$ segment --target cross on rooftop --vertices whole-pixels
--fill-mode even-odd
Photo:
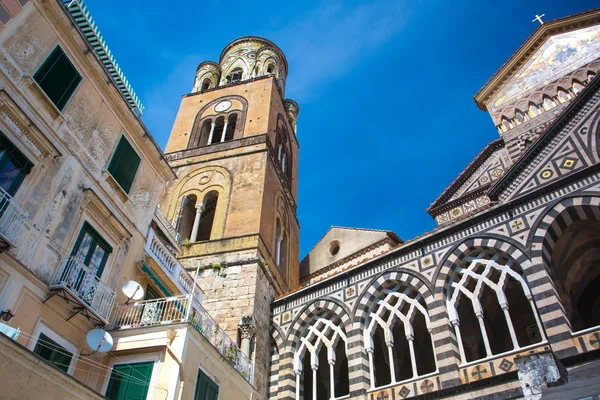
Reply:
[[[546,14],[538,15],[536,13],[536,18],[533,20],[531,21],[534,22],[538,21],[540,24],[541,26],[544,22],[542,21],[542,17],[546,16],[544,15]]]

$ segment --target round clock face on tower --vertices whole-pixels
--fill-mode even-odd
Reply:
[[[221,112],[225,111],[230,108],[232,104],[231,101],[222,101],[215,106],[215,111],[217,112]]]

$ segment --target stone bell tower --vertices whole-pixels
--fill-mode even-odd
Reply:
[[[285,56],[274,43],[259,37],[243,37],[232,42],[222,51],[218,63],[207,61],[199,64],[191,93],[184,95],[166,148],[166,155],[178,178],[167,187],[161,201],[161,208],[179,232],[182,251],[180,262],[194,275],[198,269],[197,283],[205,291],[204,306],[233,339],[256,360],[255,386],[266,395],[269,338],[270,303],[274,297],[298,287],[299,275],[299,228],[296,212],[298,144],[296,136],[296,121],[299,109],[295,101],[284,99],[288,67]],[[254,325],[249,330],[249,320]]]

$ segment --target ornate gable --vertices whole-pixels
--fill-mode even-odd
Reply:
[[[600,112],[600,80],[597,76],[572,103],[553,123],[494,186],[489,193],[490,198],[505,201],[524,195],[549,184],[592,166],[600,162],[600,158],[596,150],[599,130],[598,116]]]
[[[475,211],[485,208],[490,202],[486,194],[493,183],[499,179],[510,166],[511,162],[502,139],[498,139],[487,146],[445,191],[431,205],[427,210],[436,220],[439,226],[461,219]]]

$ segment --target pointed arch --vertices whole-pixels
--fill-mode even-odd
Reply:
[[[481,237],[468,239],[456,245],[448,254],[436,273],[436,300],[443,300],[446,304],[449,319],[454,329],[460,358],[458,361],[464,363],[479,359],[492,357],[498,354],[519,349],[545,340],[544,328],[535,301],[535,292],[529,285],[528,276],[536,276],[537,271],[527,256],[521,249],[505,240]]]
[[[292,322],[286,342],[286,351],[291,355],[292,373],[287,375],[288,382],[293,383],[294,391],[287,395],[299,400],[307,397],[309,392],[318,394],[317,398],[336,398],[346,396],[349,392],[349,370],[348,366],[349,346],[353,341],[353,334],[350,311],[345,304],[336,299],[328,297],[316,300],[306,305]]]

